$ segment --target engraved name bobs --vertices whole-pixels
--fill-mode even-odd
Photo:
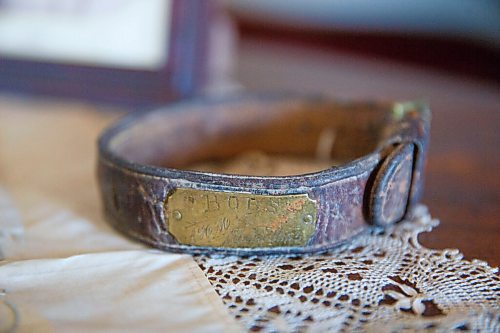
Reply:
[[[315,201],[309,198],[307,194],[287,195],[258,195],[242,193],[180,188],[169,194],[165,202],[165,210],[168,221],[168,230],[180,244],[213,247],[252,247],[305,246],[313,235],[316,229],[317,210]]]

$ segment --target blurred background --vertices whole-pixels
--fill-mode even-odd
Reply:
[[[266,36],[271,39],[284,38],[298,42],[308,46],[317,46],[374,57],[401,61],[495,80],[499,79],[498,50],[500,43],[500,2],[493,0],[396,1],[384,0],[374,1],[358,0],[352,1],[330,0],[314,0],[310,1],[292,0],[256,1],[234,0],[227,3],[230,9],[236,17],[243,36]]]
[[[499,155],[500,137],[497,127],[500,122],[500,2],[496,0],[380,0],[376,1],[360,0],[239,0],[217,1],[173,0],[0,0],[0,110],[5,115],[18,109],[35,109],[55,103],[63,109],[103,110],[142,110],[192,96],[230,94],[242,91],[290,91],[328,95],[340,99],[428,100],[433,111],[432,139],[424,201],[442,224],[435,232],[424,235],[422,241],[426,246],[460,248],[470,258],[483,258],[495,265],[500,263],[500,250],[497,243],[500,232],[497,221],[500,214],[500,181],[496,174],[500,167]]]
[[[247,62],[245,57],[260,51],[270,44],[291,46],[300,49],[367,59],[389,61],[396,65],[404,64],[498,84],[500,75],[500,3],[495,0],[390,1],[292,0],[229,0],[225,1],[133,0],[0,0],[0,89],[12,91],[59,95],[132,106],[161,103],[209,91],[221,91],[233,84],[245,83],[250,73],[243,73]],[[306,58],[294,52],[285,52],[288,60]],[[278,68],[290,67],[276,64]],[[345,73],[337,73],[339,79]]]

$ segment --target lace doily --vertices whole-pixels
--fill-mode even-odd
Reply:
[[[500,332],[500,286],[497,268],[491,268],[484,262],[476,260],[466,262],[457,250],[433,250],[422,247],[417,240],[419,233],[430,230],[438,224],[437,220],[432,220],[425,206],[420,206],[414,211],[412,219],[385,229],[375,228],[351,241],[324,254],[296,257],[271,256],[267,257],[216,257],[196,256],[196,260],[233,316],[249,331],[262,332],[302,332],[347,331],[400,332],[420,330],[443,332],[463,330]]]

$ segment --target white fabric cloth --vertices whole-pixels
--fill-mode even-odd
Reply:
[[[242,330],[227,310],[203,273],[190,256],[167,253],[149,249],[137,243],[128,240],[107,226],[102,216],[94,175],[97,135],[106,124],[117,116],[116,112],[98,113],[87,106],[37,102],[23,102],[3,97],[0,101],[0,249],[3,260],[0,261],[0,332],[16,329],[20,332],[232,332]]]
[[[190,332],[196,331],[211,332],[235,331],[235,325],[222,307],[222,303],[196,265],[189,256],[171,255],[151,250],[132,250],[78,255],[59,259],[40,259],[11,262],[0,266],[0,279],[2,287],[7,293],[5,299],[13,304],[19,318],[18,327],[19,332]]]

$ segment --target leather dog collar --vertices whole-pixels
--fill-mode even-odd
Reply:
[[[430,113],[425,104],[417,103],[348,103],[319,98],[288,96],[250,96],[246,95],[222,100],[208,99],[177,103],[155,111],[128,116],[104,132],[99,141],[98,175],[101,194],[107,220],[117,229],[132,238],[161,249],[179,252],[202,253],[220,252],[240,254],[301,253],[327,249],[354,236],[372,225],[385,225],[397,222],[406,216],[418,201],[422,190],[423,170],[428,141]],[[228,158],[246,150],[256,149],[273,154],[313,155],[325,132],[334,138],[327,150],[332,157],[346,163],[319,172],[290,176],[249,176],[182,170],[187,164],[203,160]]]

